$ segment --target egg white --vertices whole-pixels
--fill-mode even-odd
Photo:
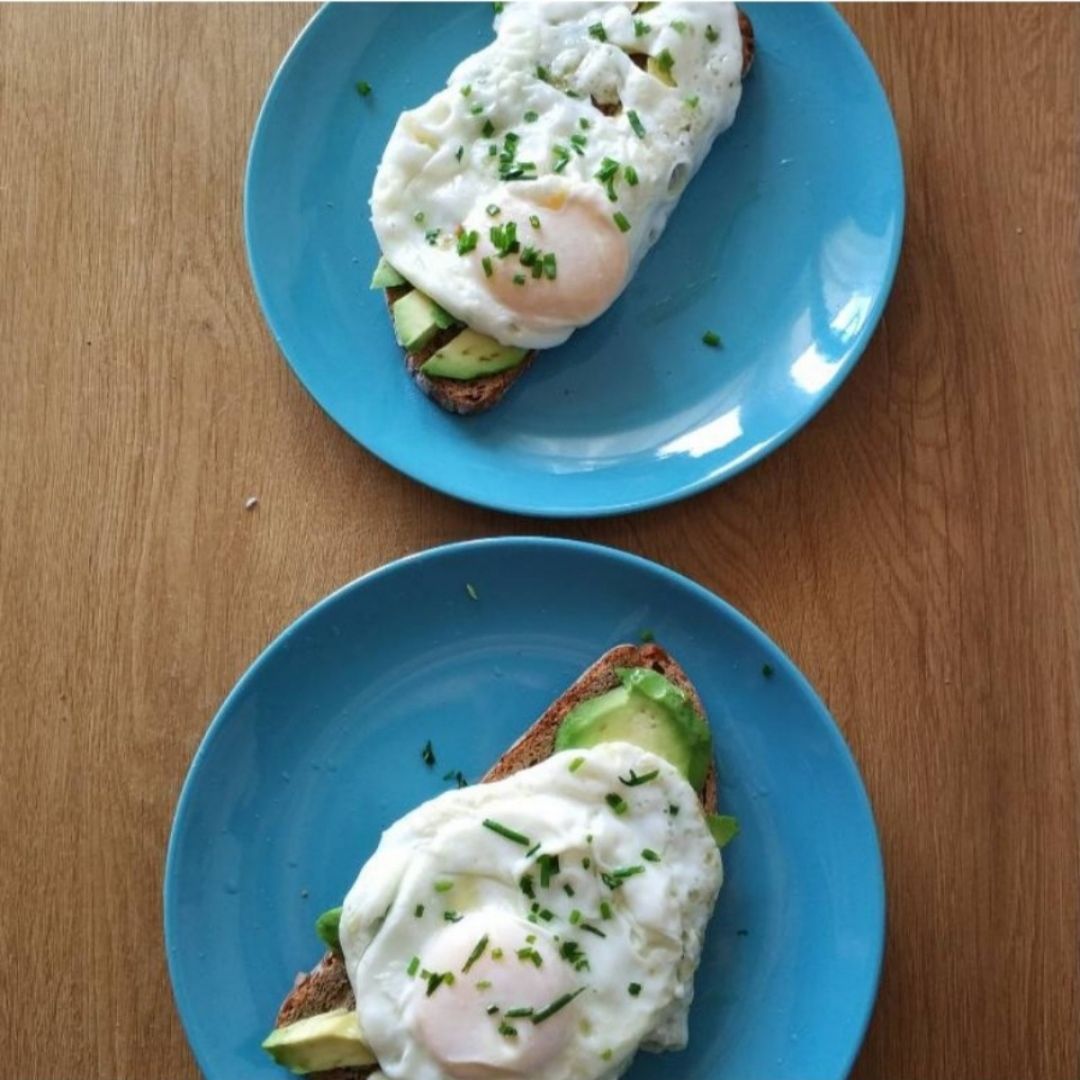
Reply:
[[[547,1080],[584,1080],[621,1076],[637,1049],[676,1049],[687,1043],[687,1018],[706,925],[722,882],[722,862],[693,789],[668,762],[626,743],[609,743],[587,750],[565,752],[499,782],[451,791],[418,807],[388,829],[345,900],[340,931],[348,975],[356,993],[358,1019],[388,1080],[448,1080],[452,1077],[542,1076]],[[541,1025],[514,1019],[517,1035],[504,1038],[497,1029],[508,1009],[527,1005],[537,1010],[575,990],[580,995]],[[557,854],[559,869],[544,887],[540,858]],[[528,839],[530,849],[485,826],[491,820]],[[455,981],[430,990],[427,973],[452,972]],[[469,951],[488,934],[483,954],[465,971]],[[619,780],[632,772],[656,777],[630,788]],[[641,866],[614,888],[604,875]],[[520,949],[536,949],[543,963],[518,957]],[[607,801],[614,794],[626,801],[621,814]],[[568,957],[560,954],[570,941],[578,947]]]
[[[741,93],[741,37],[734,3],[670,2],[636,16],[630,3],[536,3],[519,0],[496,17],[496,41],[457,65],[446,88],[399,118],[377,172],[371,202],[372,220],[382,251],[392,266],[461,321],[505,344],[537,349],[556,345],[611,305],[661,232],[684,187],[704,160],[715,138],[733,122]],[[516,199],[532,200],[542,227],[534,231],[525,216],[515,217],[519,239],[557,256],[558,277],[533,278],[513,254],[500,260],[487,231],[509,219],[485,213]],[[507,132],[517,136],[515,161],[535,163],[537,180],[499,178]],[[658,56],[666,49],[678,86],[671,87],[634,64],[630,51]],[[596,175],[606,158],[621,164],[612,199]],[[477,248],[459,255],[457,235],[463,229],[479,233]],[[622,105],[618,114],[607,116],[595,103]],[[516,288],[505,287],[519,272],[527,280]],[[558,147],[570,158],[558,172]],[[637,184],[626,181],[627,165],[637,172]],[[630,228],[623,232],[614,220],[618,212]],[[491,259],[492,274],[484,273],[483,258]],[[636,115],[642,135],[630,121]]]

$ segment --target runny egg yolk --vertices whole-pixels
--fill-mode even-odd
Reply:
[[[449,972],[455,977],[428,994],[424,983],[417,980],[412,1015],[413,1030],[445,1074],[464,1080],[481,1080],[495,1076],[540,1076],[565,1043],[574,1008],[565,1006],[537,1024],[523,1011],[532,1010],[534,1016],[576,989],[570,968],[558,958],[557,948],[537,927],[506,912],[490,909],[478,911],[443,929],[431,943],[423,960],[424,968],[434,973]],[[521,957],[518,950],[536,949],[542,961],[538,967],[528,951]]]
[[[494,202],[472,210],[464,227],[477,231],[481,238],[476,250],[477,268],[486,287],[502,305],[521,316],[522,322],[545,322],[556,325],[582,325],[597,317],[615,300],[624,285],[629,263],[629,246],[612,217],[587,196],[559,191],[533,196],[502,191]],[[534,276],[531,267],[520,263],[521,254],[528,248],[555,256],[555,275]],[[500,257],[489,231],[504,227],[513,222],[520,251]],[[481,269],[483,257],[490,259],[490,276]]]

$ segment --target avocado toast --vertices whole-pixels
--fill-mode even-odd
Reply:
[[[610,741],[630,741],[669,760],[688,777],[711,821],[730,822],[716,817],[716,777],[705,711],[699,695],[681,667],[664,649],[654,644],[636,646],[626,644],[611,649],[590,666],[497,761],[481,782],[494,782],[535,765],[561,750]],[[330,927],[319,926],[319,933],[332,946],[312,972],[300,975],[279,1009],[274,1031],[264,1045],[280,1064],[325,1080],[359,1080],[377,1069],[375,1064],[339,1066],[346,1061],[356,1062],[369,1055],[349,1056],[347,1035],[344,1056],[339,1056],[338,1029],[351,1026],[358,1040],[360,1031],[355,1025],[355,999],[336,940],[334,917],[328,912]],[[289,1026],[314,1017],[326,1017],[334,1041],[326,1057],[319,1048],[314,1056],[302,1045],[296,1058],[289,1032],[307,1033]],[[713,831],[718,843],[725,838]],[[325,1068],[324,1063],[340,1067]]]
[[[375,271],[371,288],[383,288],[398,344],[404,352],[406,368],[422,392],[450,413],[466,415],[484,411],[497,404],[537,357],[537,349],[502,344],[449,314],[383,258]],[[542,255],[509,233],[496,258],[483,257],[484,272],[489,279],[503,257],[511,253],[520,256],[521,272],[514,275],[514,282],[525,287],[528,278],[556,278],[555,252]],[[630,51],[631,62],[666,86],[676,86],[669,67],[643,51]],[[580,123],[585,131],[598,120],[623,115],[622,102],[585,98],[583,102],[593,120],[582,116]],[[748,16],[738,11],[738,27],[741,38],[742,78],[749,72],[755,52],[754,33]],[[478,238],[486,233],[486,225],[469,232],[469,224],[456,224],[457,252],[479,257]],[[618,163],[605,157],[609,172],[599,171],[595,178],[607,177],[610,199],[616,199],[612,166],[618,171]],[[569,139],[579,155],[587,137],[580,131]],[[424,212],[415,213],[418,230],[427,229]],[[507,173],[505,179],[536,180],[536,176]],[[631,227],[622,213],[615,215],[624,233]],[[628,110],[636,130],[643,134],[636,112]],[[435,244],[440,229],[428,231],[428,244]],[[637,173],[628,168],[629,184],[638,185]],[[449,227],[444,228],[442,238],[453,249]],[[657,4],[640,4],[635,7],[643,13]],[[489,331],[504,340],[504,335],[489,327]],[[539,114],[532,112],[526,114],[535,122]],[[464,85],[460,93],[468,94],[472,88]],[[492,221],[492,235],[501,227]],[[473,321],[482,316],[473,310]],[[536,229],[540,219],[531,217]],[[497,205],[488,209],[498,215]],[[424,286],[437,292],[433,283]],[[459,163],[463,147],[457,149]]]

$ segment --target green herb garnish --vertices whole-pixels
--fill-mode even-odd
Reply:
[[[490,138],[494,134],[495,128],[493,123],[489,117],[485,122],[481,130],[481,134],[486,138]]]
[[[762,675],[766,678],[771,678],[775,672],[773,668],[770,664],[766,663],[762,667]]]
[[[489,936],[485,934],[479,940],[470,953],[462,969],[462,973],[467,973],[475,963],[479,960],[486,948],[489,942]]]
[[[423,747],[421,755],[423,761],[427,766],[431,767],[435,765],[436,759],[431,741],[429,739]]]
[[[640,118],[635,110],[628,110],[627,115],[628,120],[632,129],[638,138],[645,138],[646,130]]]
[[[640,984],[636,983],[631,983],[628,987],[628,991],[630,995],[635,997],[639,995],[642,988]]]
[[[525,847],[529,847],[532,844],[528,837],[502,824],[491,819],[484,819],[482,823],[484,827],[510,841]]]
[[[420,960],[418,956],[413,956],[407,968],[407,974],[411,977],[415,976],[420,966]]]
[[[620,782],[626,786],[631,787],[636,787],[654,780],[660,774],[658,769],[645,774],[639,775],[631,768],[628,778],[619,777]]]
[[[362,97],[368,97],[372,92],[372,88],[370,84],[364,80],[360,80],[355,83],[355,88],[358,95]]]
[[[572,993],[564,994],[532,1017],[534,1023],[539,1024],[554,1015],[569,1004],[584,991],[583,987]]]
[[[482,266],[486,277],[491,277],[493,273],[493,265],[490,257],[484,256],[481,261]]]
[[[612,217],[620,231],[624,233],[630,231],[631,227],[630,223],[623,213],[617,211]]]
[[[702,340],[704,344],[710,347],[722,347],[722,341],[719,335],[710,329],[704,333],[702,337]]]
[[[536,1010],[532,1007],[516,1007],[506,1011],[504,1015],[508,1018],[512,1019],[529,1017],[533,1015]]]
[[[588,31],[589,35],[598,41],[605,42],[607,41],[607,35],[602,23],[598,22],[589,26]]]
[[[624,799],[618,793],[611,793],[605,796],[605,801],[607,804],[617,816],[621,816],[626,813],[629,808]]]
[[[645,21],[638,19],[634,19],[634,29],[635,37],[640,37],[644,36],[650,32],[651,28]]]
[[[575,757],[568,766],[570,772],[574,773],[584,764],[586,759],[583,757]]]
[[[479,234],[476,230],[460,233],[457,238],[457,252],[459,256],[463,256],[475,250],[479,240]],[[466,585],[466,589],[472,599],[477,598],[475,589],[470,585]]]
[[[523,117],[525,122],[532,123],[536,122],[539,118],[538,113],[532,110],[530,110],[525,112]]]
[[[711,43],[715,43],[719,38],[719,34],[712,25],[707,25],[705,31],[706,40]]]
[[[636,169],[631,165],[626,165],[624,168],[624,175],[627,182],[630,186],[637,186],[639,179]]]
[[[498,1032],[505,1037],[510,1038],[516,1038],[518,1033],[516,1028],[504,1021],[498,1026]]]
[[[661,856],[652,849],[647,848],[642,850],[641,855],[647,861],[656,863],[661,861]]]

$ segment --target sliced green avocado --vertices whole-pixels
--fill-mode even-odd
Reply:
[[[521,363],[527,353],[526,349],[501,345],[493,339],[480,334],[470,329],[465,329],[431,356],[420,368],[424,375],[463,380],[468,380],[497,373],[514,367]]]
[[[625,741],[662,756],[683,773],[695,790],[701,790],[711,762],[711,735],[706,721],[695,709],[685,693],[662,675],[647,668],[616,669],[622,685],[606,693],[579,703],[566,714],[556,735],[555,750],[591,747],[603,742]]]
[[[340,951],[339,927],[342,911],[341,906],[329,910],[320,915],[315,922],[315,929],[318,936],[329,948]]]
[[[383,289],[407,284],[406,280],[386,261],[385,257],[380,257],[372,277],[370,287],[372,289]]]
[[[339,1009],[303,1019],[275,1030],[263,1041],[262,1046],[278,1064],[298,1075],[334,1069],[376,1064],[376,1059],[364,1039],[354,1010]]]
[[[655,57],[650,56],[646,63],[646,69],[647,73],[653,76],[666,85],[672,87],[676,86],[676,82],[669,69],[665,69]]]
[[[707,824],[714,840],[719,848],[725,847],[739,832],[738,820],[734,816],[711,814],[707,818]]]
[[[449,328],[455,324],[455,320],[429,297],[418,290],[413,290],[394,302],[391,309],[396,337],[400,345],[411,351],[421,348],[433,337],[437,330]]]

